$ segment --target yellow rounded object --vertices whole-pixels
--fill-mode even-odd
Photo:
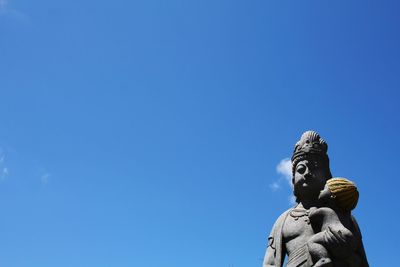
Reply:
[[[327,180],[327,184],[330,191],[338,207],[346,211],[351,211],[356,207],[359,197],[359,193],[355,184],[349,180],[344,178],[332,178]]]

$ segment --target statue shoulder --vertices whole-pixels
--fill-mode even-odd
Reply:
[[[271,233],[272,236],[274,236],[278,234],[280,235],[282,231],[282,229],[287,218],[290,212],[293,208],[290,208],[284,212],[278,217],[273,226]]]
[[[275,224],[283,224],[285,221],[287,217],[291,210],[292,212],[293,208],[291,208],[287,210],[280,215],[276,221]]]
[[[268,238],[268,247],[264,258],[264,262],[263,267],[279,267],[283,266],[283,263],[285,255],[285,251],[284,246],[282,242],[282,230],[286,219],[289,213],[293,209],[289,209],[281,214],[275,222]]]

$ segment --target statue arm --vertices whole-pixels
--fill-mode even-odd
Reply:
[[[277,251],[276,250],[275,244],[276,245],[274,241],[275,241],[273,236],[269,236],[268,241],[268,245],[264,259],[263,267],[275,267],[276,255]]]
[[[287,216],[288,212],[284,212],[276,221],[268,238],[268,246],[264,258],[263,267],[279,267],[283,266],[283,263],[285,255],[286,254],[282,240],[282,230],[284,222]]]

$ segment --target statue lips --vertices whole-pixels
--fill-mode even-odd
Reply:
[[[305,180],[307,179],[302,179],[301,183],[302,187],[308,187],[309,185],[309,181]]]
[[[319,189],[318,188],[318,183],[312,175],[305,175],[307,176],[303,176],[298,182],[298,183],[302,189],[303,188],[304,189],[302,191],[305,193],[305,192],[309,192],[310,193],[315,191],[316,192],[321,190]]]
[[[300,183],[302,187],[306,187],[310,186],[311,182],[312,184],[312,180],[311,176],[304,176],[300,179],[299,183]]]
[[[314,175],[310,174],[312,173],[307,173],[300,179],[302,180],[300,180],[303,187],[311,187],[316,186],[317,182],[315,179]]]
[[[311,189],[312,191],[312,181],[309,180],[304,177],[303,177],[299,179],[294,186],[296,187],[298,191],[303,193],[304,194],[308,194],[308,191],[309,193]]]

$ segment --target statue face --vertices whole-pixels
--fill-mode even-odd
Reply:
[[[296,196],[299,200],[304,199],[312,199],[317,198],[320,192],[324,187],[326,183],[326,173],[319,163],[310,159],[306,159],[299,162],[296,167],[295,172],[293,179],[294,191]]]

